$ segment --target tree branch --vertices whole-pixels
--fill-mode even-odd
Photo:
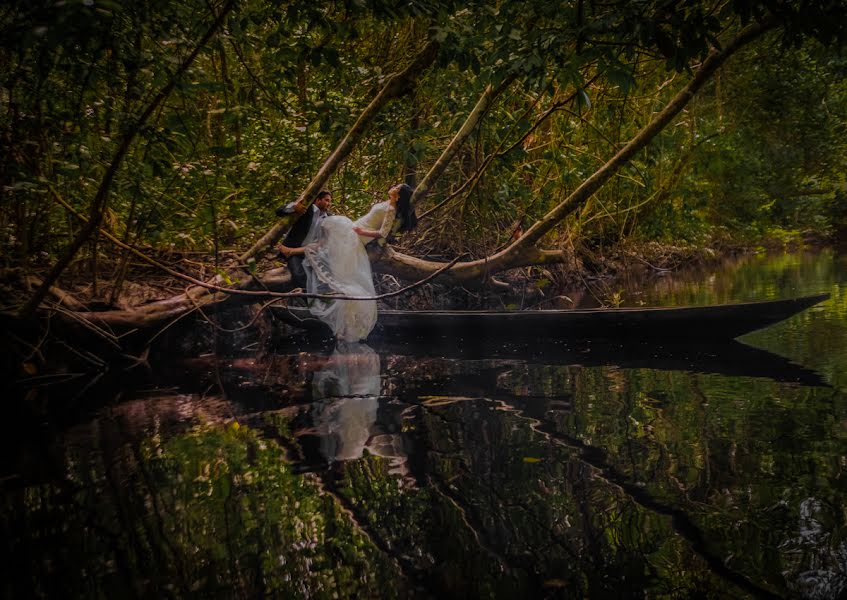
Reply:
[[[79,250],[98,228],[108,201],[113,181],[133,141],[149,118],[169,95],[178,81],[194,61],[201,50],[221,27],[225,18],[233,8],[236,0],[228,0],[212,25],[172,76],[170,80],[158,93],[124,136],[107,169],[90,208],[88,222],[78,233],[57,263],[53,266],[38,289],[19,311],[19,317],[24,318],[32,316],[58,278],[71,262]]]
[[[404,70],[391,76],[377,95],[362,112],[356,122],[322,165],[318,172],[298,197],[297,201],[311,201],[326,183],[342,162],[353,150],[369,126],[388,101],[402,95],[416,76],[434,62],[439,44],[431,40]],[[241,263],[265,251],[279,240],[290,222],[291,217],[280,220],[248,250],[238,258]]]

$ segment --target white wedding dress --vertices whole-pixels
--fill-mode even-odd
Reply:
[[[357,235],[353,230],[353,225],[378,231],[385,237],[393,224],[395,209],[386,201],[374,205],[368,213],[354,222],[343,216],[330,216],[322,219],[314,241],[304,246],[305,255],[304,266],[307,276],[307,292],[317,294],[334,294],[346,296],[371,297],[375,295],[370,263],[364,247],[373,238]],[[339,340],[354,342],[365,339],[376,324],[377,310],[376,300],[337,300],[309,299],[309,311],[328,325]]]

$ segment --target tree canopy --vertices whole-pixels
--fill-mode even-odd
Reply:
[[[99,229],[144,252],[197,251],[219,258],[221,250],[235,251],[243,261],[262,254],[285,228],[272,217],[274,207],[328,185],[335,193],[337,210],[357,216],[397,180],[415,184],[421,227],[392,249],[372,253],[376,270],[415,280],[443,264],[419,259],[469,254],[471,258],[441,276],[444,281],[480,280],[479,261],[490,271],[577,258],[583,248],[635,238],[708,244],[715,239],[838,228],[844,218],[836,199],[844,184],[845,63],[841,51],[847,26],[847,7],[823,0],[702,2],[698,1],[436,2],[329,1],[308,3],[259,1],[123,3],[87,0],[80,2],[10,2],[0,12],[0,104],[3,253],[6,267],[53,268],[43,282],[41,298],[69,266],[88,254],[96,282]],[[123,250],[112,279],[111,301],[118,301],[129,255]],[[72,216],[58,199],[88,218],[86,224]]]

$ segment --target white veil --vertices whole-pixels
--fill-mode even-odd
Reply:
[[[307,293],[336,294],[348,296],[375,296],[370,264],[367,254],[358,236],[353,230],[353,224],[348,218],[341,216],[330,216],[322,220],[315,242],[304,247],[305,253],[304,266],[307,272]],[[376,301],[332,300],[309,299],[309,308],[311,313],[329,325],[338,340],[355,342],[366,338],[375,325],[377,317]]]

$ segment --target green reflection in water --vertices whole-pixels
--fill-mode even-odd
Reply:
[[[572,382],[562,393],[568,395],[574,410],[544,413],[543,426],[556,439],[589,447],[588,460],[614,482],[624,484],[638,502],[644,492],[648,507],[681,512],[706,542],[706,554],[720,558],[732,571],[779,595],[833,598],[847,589],[847,531],[844,512],[847,484],[844,475],[847,462],[847,398],[829,388],[802,388],[763,380],[665,371],[563,367],[559,378]],[[530,389],[535,385],[531,371],[519,373],[515,384]],[[681,532],[690,541],[696,538]]]
[[[710,590],[710,596],[745,595],[738,587],[715,576],[703,560],[689,549],[684,538],[677,535],[667,516],[645,508],[603,475],[603,471],[583,458],[579,446],[559,442],[539,430],[519,412],[490,401],[455,403],[426,413],[422,419],[433,459],[428,468],[433,488],[441,490],[462,511],[461,529],[472,531],[480,546],[493,550],[504,572],[524,571],[532,587],[522,590],[529,595],[553,595],[572,598],[597,597],[683,596],[701,589]]]
[[[259,437],[254,430],[234,424],[227,427],[211,425],[165,439],[155,436],[140,443],[110,447],[106,440],[86,455],[69,452],[66,457],[67,478],[59,485],[46,484],[6,495],[2,517],[5,542],[15,553],[16,578],[4,581],[6,596],[105,597],[197,596],[252,597],[271,595],[289,598],[318,597],[406,597],[396,564],[382,554],[355,528],[333,497],[321,493],[314,478],[293,475],[277,442]]]
[[[847,390],[847,257],[829,248],[816,251],[801,251],[742,256],[730,261],[652,278],[647,284],[644,279],[628,281],[624,295],[629,304],[673,306],[706,305],[787,298],[824,292],[832,294],[830,300],[785,321],[741,338],[743,342],[787,357],[824,375],[829,383],[843,390]]]
[[[166,415],[159,400],[148,411],[181,426],[126,431],[102,415],[57,445],[58,472],[18,487],[7,481],[2,497],[3,562],[14,576],[2,580],[5,596],[157,596],[402,597],[417,594],[439,597],[679,598],[838,597],[847,592],[847,374],[847,302],[843,259],[832,253],[745,259],[724,272],[691,282],[683,276],[663,277],[643,294],[653,304],[705,304],[831,291],[833,300],[743,340],[819,371],[832,387],[804,387],[760,377],[719,375],[679,369],[557,364],[555,356],[475,361],[374,354],[361,348],[356,361],[322,356],[284,356],[220,366],[219,381],[236,382],[218,414],[254,413],[247,426],[216,425],[190,426],[209,405],[208,398]],[[338,390],[357,389],[350,380],[353,364],[366,368],[367,410],[355,411]],[[314,453],[355,448],[326,462],[309,459],[306,438],[324,436]],[[314,394],[317,369],[325,384],[329,367],[340,367],[326,398]],[[356,413],[355,436],[343,426],[343,416]],[[280,411],[262,413],[274,397]]]
[[[847,292],[847,285],[842,281],[819,287],[831,294],[831,299],[786,321],[743,337],[740,341],[780,354],[821,373],[831,385],[843,391],[847,391]]]

